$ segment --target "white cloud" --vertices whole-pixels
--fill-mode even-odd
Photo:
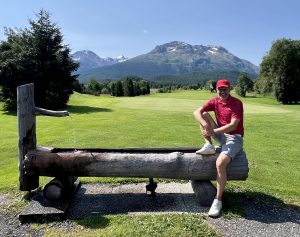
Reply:
[[[142,33],[143,31],[143,34],[148,34],[149,33],[147,29],[143,29]]]

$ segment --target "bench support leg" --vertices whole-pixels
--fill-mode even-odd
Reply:
[[[70,198],[74,193],[74,183],[76,182],[77,178],[78,177],[70,176],[64,176],[62,177],[57,177],[52,180],[44,186],[43,190],[43,194],[45,198],[52,201],[59,200],[63,198]]]
[[[155,197],[156,195],[155,189],[157,188],[157,183],[153,181],[153,178],[149,178],[149,184],[146,185],[146,193],[148,196]],[[150,195],[147,193],[150,192]]]
[[[212,203],[216,195],[216,189],[213,184],[209,181],[191,180],[191,185],[197,199],[202,206],[210,206]]]

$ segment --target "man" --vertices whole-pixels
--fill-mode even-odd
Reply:
[[[243,127],[243,105],[240,100],[230,95],[230,91],[231,89],[229,81],[224,79],[218,81],[216,86],[218,95],[218,97],[212,98],[201,107],[194,112],[194,117],[200,124],[201,131],[205,141],[204,145],[200,150],[196,151],[196,154],[206,155],[209,154],[215,154],[215,149],[212,143],[212,137],[221,144],[221,152],[216,161],[217,175],[216,179],[217,181],[217,194],[208,213],[209,216],[216,217],[220,215],[222,208],[222,197],[227,180],[227,167],[230,163],[242,149],[243,143],[244,128]],[[208,112],[210,111],[214,111],[217,123],[217,125]]]

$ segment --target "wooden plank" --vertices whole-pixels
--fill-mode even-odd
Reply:
[[[53,116],[58,117],[69,116],[69,112],[67,111],[56,111],[44,109],[39,107],[35,107],[35,113],[36,115],[41,114],[39,115]]]
[[[51,176],[55,177],[63,174],[67,176],[108,177],[137,177],[160,178],[182,179],[193,180],[215,180],[216,176],[216,166],[215,164],[218,154],[201,156],[194,153],[184,153],[180,152],[164,153],[120,153],[116,152],[108,153],[109,152],[102,153],[77,151],[56,153],[38,149],[28,153],[24,162],[25,166],[26,172],[30,174],[36,174],[42,176]],[[248,175],[248,164],[245,153],[241,152],[237,158],[228,166],[228,180],[245,180]]]

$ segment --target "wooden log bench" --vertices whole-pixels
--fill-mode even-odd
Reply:
[[[46,197],[53,199],[58,198],[63,192],[64,188],[68,190],[72,182],[68,181],[66,185],[62,184],[71,177],[123,177],[150,178],[148,189],[154,197],[156,184],[153,182],[153,178],[161,178],[185,180],[191,180],[192,187],[201,205],[210,205],[216,193],[215,188],[210,181],[216,179],[216,166],[215,164],[218,154],[202,156],[195,154],[195,148],[155,148],[149,149],[143,148],[129,149],[85,149],[81,150],[75,149],[61,149],[38,148],[30,151],[25,155],[24,164],[24,170],[27,175],[58,177],[44,187],[44,193]],[[228,180],[246,180],[248,173],[248,163],[244,152],[242,151],[234,161],[228,166]]]
[[[192,187],[201,205],[210,205],[217,191],[210,181],[216,179],[216,160],[219,154],[218,152],[214,155],[195,155],[196,148],[129,148],[109,149],[99,148],[89,149],[67,148],[56,148],[36,147],[35,120],[36,113],[54,116],[65,116],[69,114],[65,111],[51,111],[34,107],[33,84],[18,87],[18,112],[19,134],[19,158],[20,190],[25,191],[33,190],[39,186],[39,176],[43,176],[56,177],[44,187],[44,195],[49,198],[59,198],[64,191],[70,189],[77,177],[127,177],[150,178],[150,183],[146,186],[146,190],[151,192],[152,197],[155,195],[155,189],[157,184],[153,182],[153,178],[161,178],[185,180],[191,180]],[[248,176],[248,163],[244,151],[241,151],[237,158],[228,166],[228,180],[246,180]]]

